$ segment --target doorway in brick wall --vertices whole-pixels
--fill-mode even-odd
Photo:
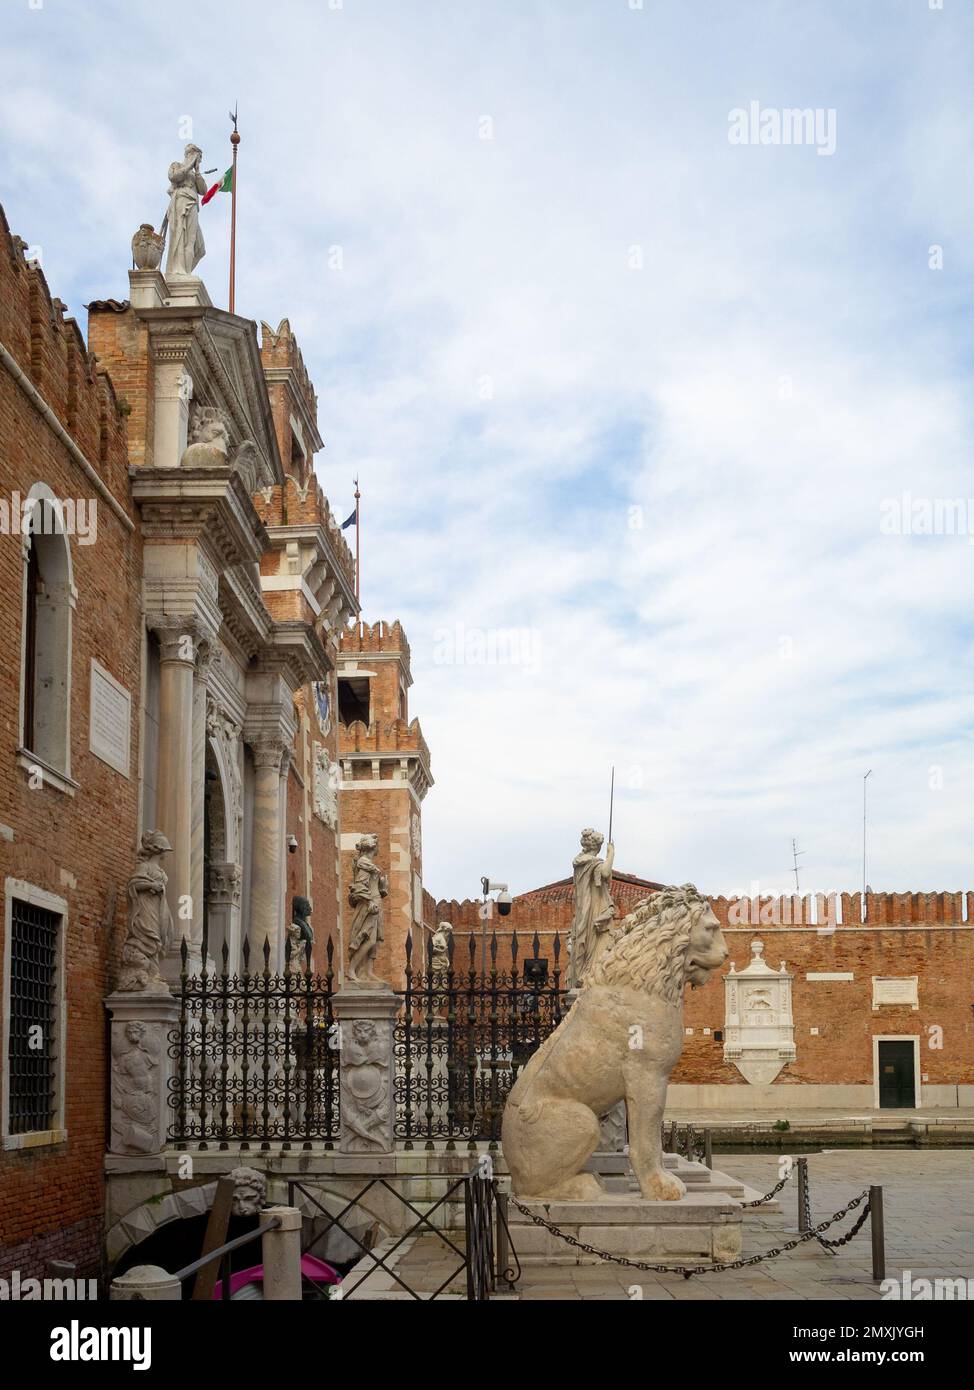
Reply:
[[[876,1103],[879,1108],[886,1109],[915,1108],[919,1102],[917,1082],[918,1078],[917,1054],[919,1039],[913,1036],[874,1038],[874,1056]]]

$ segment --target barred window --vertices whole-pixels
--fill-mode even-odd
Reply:
[[[11,926],[8,1055],[9,1134],[14,1135],[52,1130],[57,1122],[57,1051],[58,957],[61,914],[16,898],[12,899]]]

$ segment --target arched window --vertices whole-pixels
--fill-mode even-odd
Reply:
[[[21,701],[22,713],[22,751],[44,767],[70,779],[70,748],[71,622],[74,597],[70,548],[60,505],[46,485],[36,484],[29,495],[30,510],[25,537],[23,651]]]

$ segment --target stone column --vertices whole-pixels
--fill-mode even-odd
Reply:
[[[300,1209],[280,1206],[265,1208],[259,1212],[261,1224],[276,1217],[282,1223],[277,1229],[265,1232],[262,1239],[263,1289],[265,1301],[300,1301],[302,1285],[301,1270],[301,1250],[302,1218]]]
[[[199,969],[199,940],[194,941],[194,922],[201,919],[202,903],[194,900],[192,840],[194,726],[194,678],[196,666],[196,635],[192,621],[169,620],[155,627],[160,639],[160,676],[158,774],[156,827],[167,836],[173,852],[166,866],[168,877],[167,893],[174,927],[174,939],[161,965],[163,977],[173,983],[179,977],[181,938],[186,937],[190,945],[189,969]]]
[[[261,965],[265,934],[271,942],[272,961],[276,963],[281,946],[279,925],[282,911],[282,862],[283,834],[281,824],[281,765],[285,751],[283,737],[266,733],[248,740],[252,749],[255,769],[253,816],[249,935],[252,951]]]
[[[169,1084],[176,1063],[169,1055],[169,1034],[178,1021],[179,1004],[171,994],[117,991],[104,1000],[111,1019],[111,1075],[109,1152],[134,1158],[147,1158],[161,1153],[165,1146],[170,1117]]]
[[[205,773],[206,757],[207,674],[212,660],[212,650],[207,643],[199,643],[194,672],[192,718],[192,796],[190,820],[190,854],[191,860],[190,887],[193,909],[190,937],[193,953],[201,953],[205,894],[208,886],[204,883],[204,826],[206,787]]]
[[[334,1016],[339,1023],[339,1043],[341,1130],[339,1149],[342,1154],[371,1155],[391,1154],[394,1150],[395,1097],[394,1024],[400,1001],[390,988],[365,990],[347,987],[333,997]]]

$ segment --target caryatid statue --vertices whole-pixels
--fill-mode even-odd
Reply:
[[[172,851],[166,836],[158,831],[149,831],[142,836],[139,863],[127,886],[129,908],[127,936],[121,952],[121,967],[118,986],[121,991],[137,992],[168,993],[168,987],[160,975],[159,960],[171,944],[173,930],[172,920],[166,893],[168,878],[161,865],[161,856]]]
[[[369,833],[358,840],[353,867],[353,878],[349,890],[349,905],[355,909],[349,933],[349,959],[346,974],[347,981],[355,985],[389,989],[388,983],[374,976],[374,963],[378,948],[384,939],[382,899],[388,896],[388,879],[380,871],[374,859],[378,846],[378,836]]]
[[[592,828],[585,828],[581,834],[581,852],[573,859],[574,897],[574,911],[570,940],[570,963],[567,982],[569,988],[579,988],[595,958],[611,940],[610,926],[617,915],[611,892],[614,845],[610,842],[604,859],[599,857],[604,837]]]
[[[199,224],[199,195],[206,192],[206,183],[200,171],[201,150],[193,144],[187,144],[183,160],[172,163],[169,168],[168,249],[165,276],[191,276],[205,253],[205,244]]]

